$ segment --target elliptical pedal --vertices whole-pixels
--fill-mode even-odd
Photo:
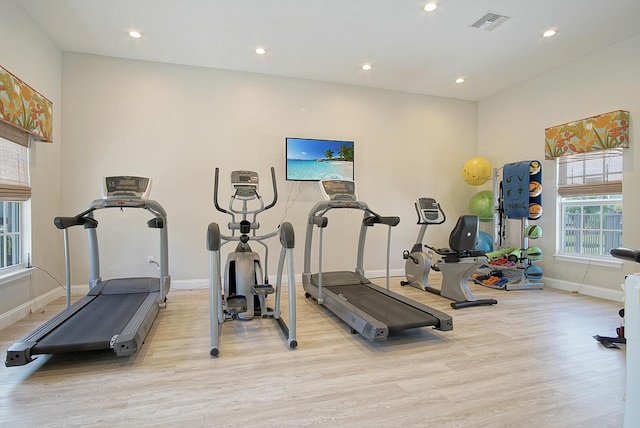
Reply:
[[[251,290],[253,294],[259,296],[263,296],[271,294],[273,294],[275,290],[273,286],[269,284],[256,284],[251,287]]]
[[[237,295],[227,297],[226,302],[226,308],[229,313],[233,315],[240,313],[243,313],[247,311],[247,301],[245,296]]]

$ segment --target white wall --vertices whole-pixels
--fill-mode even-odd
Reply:
[[[53,225],[52,219],[60,210],[61,120],[62,116],[61,93],[61,52],[20,7],[12,1],[3,1],[0,16],[0,59],[0,64],[53,102],[53,144],[39,143],[32,144],[30,169],[32,190],[31,206],[33,242],[31,259],[33,264],[46,270],[59,279],[64,279],[64,267],[60,249],[62,245],[61,234]],[[16,309],[33,298],[59,287],[54,280],[42,271],[36,269],[31,271],[31,275],[21,280],[0,285],[0,314]]]
[[[544,160],[544,130],[548,127],[619,109],[630,111],[630,132],[631,148],[625,151],[623,187],[624,225],[623,244],[633,248],[640,248],[640,225],[636,220],[640,213],[640,200],[637,196],[637,185],[640,175],[638,168],[640,158],[637,116],[640,111],[640,36],[636,36],[540,76],[517,87],[480,102],[478,106],[478,152],[498,167],[510,162],[532,159]],[[540,264],[543,268],[546,282],[559,287],[578,290],[605,297],[620,295],[620,285],[624,279],[624,275],[638,270],[637,264],[628,262],[622,267],[610,267],[555,260],[554,255],[556,235],[555,162],[543,160],[543,200],[544,214],[538,223],[543,227],[544,235],[536,244],[543,250],[544,258]]]
[[[356,177],[361,198],[382,215],[399,215],[402,221],[393,234],[391,268],[403,270],[402,250],[411,247],[418,231],[413,203],[418,196],[431,196],[439,199],[451,220],[427,233],[433,245],[444,246],[457,216],[463,212],[474,189],[464,183],[459,172],[465,160],[476,155],[476,103],[464,101],[255,74],[65,53],[63,59],[64,143],[62,159],[63,215],[72,215],[84,209],[90,201],[100,196],[102,176],[114,174],[146,175],[155,179],[151,196],[162,204],[169,214],[170,272],[174,280],[196,280],[208,277],[205,231],[209,222],[217,221],[224,231],[229,218],[213,209],[212,198],[214,167],[221,167],[221,202],[226,207],[229,195],[229,172],[235,169],[255,169],[262,177],[262,192],[269,200],[269,166],[276,167],[280,197],[276,207],[259,218],[263,231],[273,230],[283,217],[294,225],[296,236],[296,274],[301,273],[306,217],[311,207],[321,197],[316,184],[284,182],[285,136],[354,140]],[[147,256],[157,254],[153,232],[149,239],[141,217],[133,227],[125,214],[107,212],[98,230],[101,241],[102,277],[153,273],[147,263]],[[342,212],[330,217],[330,225],[325,234],[325,269],[354,269],[355,250],[361,213]],[[382,270],[385,264],[386,229],[371,230],[365,269]],[[73,231],[74,284],[83,283],[88,277],[83,231]],[[270,253],[270,272],[275,275],[276,250]],[[124,229],[109,226],[116,219],[123,219]]]

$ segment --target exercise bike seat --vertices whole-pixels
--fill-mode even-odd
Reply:
[[[435,248],[427,246],[438,254],[444,256],[445,263],[457,262],[460,258],[485,256],[485,252],[474,248],[476,244],[477,236],[479,228],[479,217],[472,215],[461,215],[458,219],[449,237],[449,248]]]

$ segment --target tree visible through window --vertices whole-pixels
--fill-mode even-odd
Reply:
[[[21,263],[21,239],[20,210],[20,203],[16,202],[0,201],[0,269],[17,265]]]

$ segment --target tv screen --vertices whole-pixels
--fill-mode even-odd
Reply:
[[[286,137],[286,179],[297,181],[316,181],[330,179],[354,180],[354,141],[343,141]]]

